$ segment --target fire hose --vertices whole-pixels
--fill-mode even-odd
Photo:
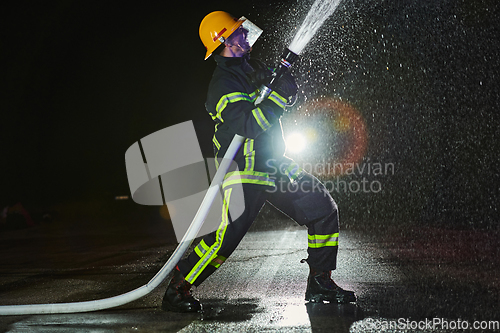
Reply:
[[[0,306],[0,315],[54,314],[57,313],[75,313],[95,311],[116,307],[129,303],[146,295],[159,286],[168,275],[175,267],[196,237],[204,222],[232,161],[246,138],[239,135],[235,135],[231,142],[221,163],[189,228],[169,259],[151,280],[147,284],[123,294],[112,297],[89,301],[64,303],[42,304],[12,305],[4,305]],[[286,50],[279,65],[273,74],[268,84],[264,85],[260,88],[260,93],[255,102],[256,105],[262,102],[270,93],[275,85],[295,60],[298,59],[298,55],[288,50]]]
[[[215,175],[193,220],[181,241],[169,259],[153,278],[147,284],[121,295],[97,300],[80,302],[47,304],[11,305],[0,306],[0,315],[52,314],[57,313],[73,313],[95,311],[115,307],[126,304],[146,295],[162,283],[185,253],[200,230],[205,220],[233,159],[246,138],[239,135],[235,135],[224,156]],[[297,32],[288,49],[283,53],[281,61],[268,83],[260,87],[260,92],[255,101],[255,105],[260,104],[271,92],[278,81],[298,58],[302,50],[323,23],[333,12],[341,0],[316,0],[311,8],[302,25]]]

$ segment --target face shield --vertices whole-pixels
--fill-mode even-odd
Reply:
[[[250,46],[251,48],[262,33],[264,31],[263,30],[259,28],[259,27],[249,20],[243,16],[238,20],[243,20],[242,26],[244,29],[248,31],[247,36],[247,40]]]

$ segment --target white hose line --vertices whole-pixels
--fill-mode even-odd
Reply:
[[[235,135],[223,158],[206,194],[189,228],[170,258],[158,272],[147,284],[126,293],[113,297],[90,301],[67,303],[41,304],[17,305],[8,305],[0,306],[0,315],[52,314],[61,313],[71,313],[86,312],[106,309],[126,304],[146,295],[159,286],[177,264],[189,247],[192,241],[197,235],[206,218],[212,204],[217,194],[232,161],[245,139],[243,136]]]

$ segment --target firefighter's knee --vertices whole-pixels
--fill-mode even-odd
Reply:
[[[294,202],[295,208],[297,214],[298,220],[297,222],[302,225],[310,225],[325,219],[330,216],[337,214],[337,205],[323,184],[319,182],[312,187],[312,189],[307,194]]]

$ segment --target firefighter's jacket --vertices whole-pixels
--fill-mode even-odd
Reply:
[[[216,123],[215,132],[213,139],[216,158],[222,158],[236,133],[246,138],[234,159],[238,165],[238,171],[227,173],[223,187],[236,183],[254,184],[257,186],[274,187],[278,173],[285,175],[292,181],[298,177],[301,171],[297,164],[285,156],[285,144],[280,120],[288,100],[273,91],[268,98],[258,105],[253,105],[258,95],[258,84],[251,81],[249,74],[261,63],[254,59],[240,58],[228,58],[218,55],[214,55],[217,65],[209,86],[206,107],[212,118]]]

